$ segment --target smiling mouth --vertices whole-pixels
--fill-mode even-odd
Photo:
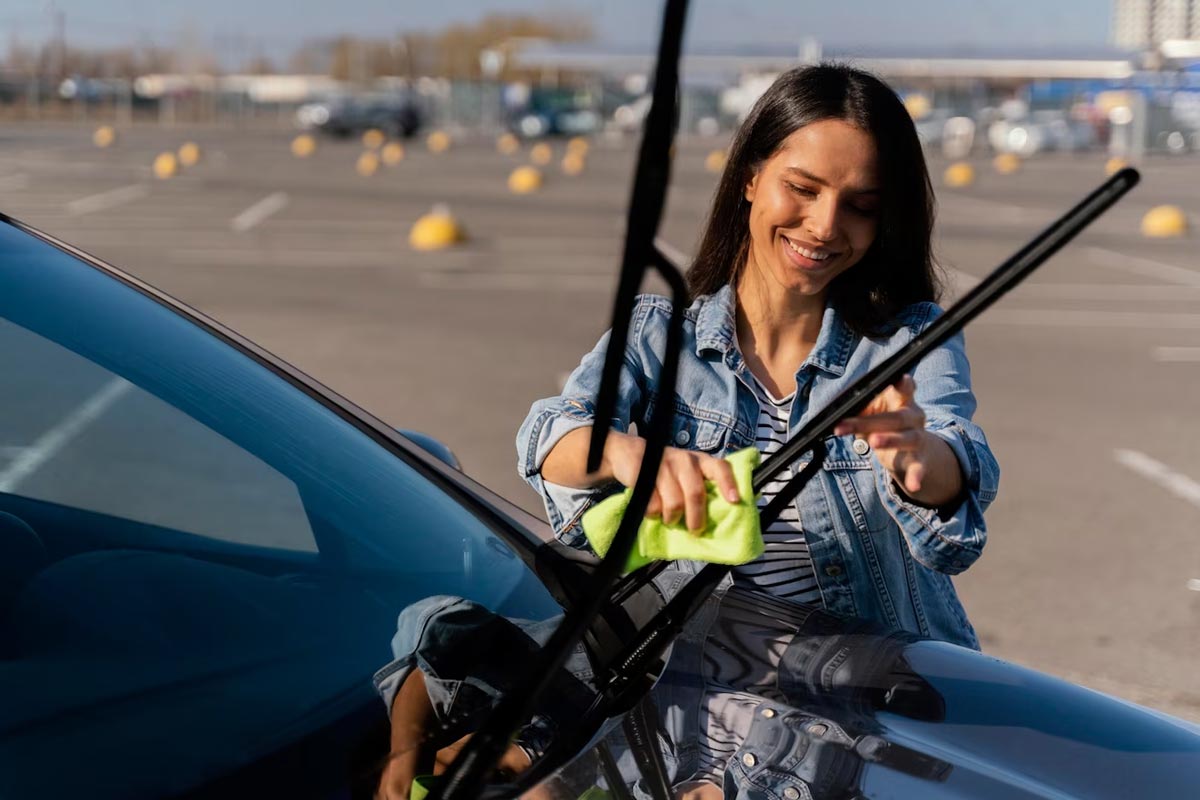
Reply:
[[[797,243],[783,235],[784,242],[793,255],[800,258],[794,259],[804,266],[822,266],[838,253],[821,248],[811,249]]]

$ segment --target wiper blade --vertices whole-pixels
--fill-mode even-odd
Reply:
[[[998,267],[903,348],[878,365],[840,394],[783,446],[769,457],[754,471],[753,486],[756,493],[762,490],[800,456],[811,449],[816,442],[831,435],[834,427],[840,420],[858,414],[882,391],[915,367],[924,356],[948,340],[1069,242],[1138,183],[1141,177],[1135,169],[1125,168],[1117,172]],[[777,518],[779,507],[784,506],[799,492],[807,478],[797,474],[761,513],[764,527]]]
[[[768,527],[819,468],[825,454],[824,440],[840,420],[859,413],[878,393],[915,367],[921,358],[956,334],[968,323],[1024,279],[1135,186],[1141,180],[1138,171],[1127,167],[1114,175],[1017,252],[905,346],[851,385],[784,445],[756,469],[752,483],[757,494],[793,461],[808,451],[813,456],[808,463],[760,513],[761,527]],[[629,705],[630,698],[625,696],[651,663],[662,654],[729,571],[728,565],[708,564],[684,586],[613,661],[600,688],[608,700],[608,710]],[[622,587],[628,595],[647,579],[654,564],[639,569],[640,581],[627,581]]]
[[[624,252],[610,338],[588,458],[588,471],[598,470],[615,398],[636,293],[649,267],[654,267],[670,286],[673,301],[658,395],[669,397],[674,393],[687,293],[683,277],[653,243],[665,204],[676,115],[679,58],[688,0],[667,0],[658,52],[652,103],[645,124],[628,216]],[[581,603],[568,609],[558,627],[516,684],[509,688],[448,769],[438,788],[431,793],[432,800],[466,800],[480,797],[485,783],[522,723],[527,720],[572,651],[606,603],[635,540],[640,521],[652,495],[673,412],[673,403],[658,402],[651,419],[643,459],[627,510],[610,549],[593,574],[592,589]]]

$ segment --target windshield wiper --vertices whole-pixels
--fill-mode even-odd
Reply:
[[[611,411],[614,406],[622,356],[626,346],[635,297],[648,268],[654,267],[671,288],[673,310],[669,322],[658,396],[670,397],[674,391],[688,293],[682,276],[654,242],[665,203],[677,106],[679,57],[688,1],[666,0],[657,59],[652,102],[645,124],[628,215],[622,266],[598,405],[610,409],[595,418],[588,458],[588,471],[598,470]],[[444,774],[442,782],[431,794],[432,800],[473,800],[480,796],[485,782],[520,727],[528,719],[558,671],[606,603],[635,541],[640,521],[652,495],[673,412],[673,403],[656,402],[647,433],[643,460],[626,515],[619,526],[610,550],[593,573],[592,589],[578,605],[568,608],[560,625],[521,677],[503,696]]]
[[[824,440],[840,420],[858,414],[877,394],[914,368],[927,353],[938,347],[1024,279],[1135,186],[1141,178],[1136,170],[1127,168],[1115,174],[996,269],[904,347],[847,388],[781,448],[766,459],[754,472],[753,484],[756,494],[804,452],[813,454],[809,462],[760,512],[761,527],[769,526],[819,468],[825,454]],[[729,571],[729,566],[709,564],[690,580],[613,661],[600,688],[613,709],[628,705],[630,699],[621,695],[637,685],[636,680],[662,654]],[[630,594],[649,577],[627,582],[621,588]],[[638,573],[654,568],[650,564]],[[603,412],[597,408],[598,420]]]

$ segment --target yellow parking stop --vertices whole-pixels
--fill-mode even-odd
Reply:
[[[155,159],[152,166],[153,171],[156,177],[160,179],[167,179],[173,177],[178,171],[178,162],[174,153],[168,152],[164,152],[159,154]]]
[[[526,194],[534,192],[541,188],[543,180],[542,172],[534,167],[526,165],[513,170],[508,179],[508,186],[511,192],[518,194]]]
[[[298,158],[306,158],[311,156],[316,150],[316,142],[313,136],[306,134],[302,134],[293,139],[291,145],[291,151],[294,156]]]
[[[180,164],[185,167],[190,167],[195,165],[200,161],[201,155],[201,151],[198,145],[193,142],[186,142],[178,149],[178,160]]]
[[[1168,204],[1154,207],[1144,215],[1141,225],[1141,229],[1144,236],[1154,238],[1164,238],[1184,236],[1188,231],[1188,223],[1186,215],[1180,207]]]
[[[411,229],[409,238],[410,244],[414,249],[426,251],[442,249],[465,240],[465,233],[446,206],[437,206],[429,213],[418,219]]]
[[[958,162],[951,165],[945,170],[944,177],[944,181],[947,186],[954,188],[962,188],[971,185],[975,179],[975,172],[972,166],[965,162]]]

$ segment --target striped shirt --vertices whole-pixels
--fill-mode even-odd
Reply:
[[[795,602],[820,604],[822,600],[796,505],[792,503],[781,512],[778,518],[763,530],[765,551],[757,560],[733,569],[734,585],[750,589],[758,589]],[[775,399],[751,372],[747,370],[760,407],[757,425],[756,446],[765,458],[780,448],[787,440],[789,419],[795,392],[782,399]],[[790,466],[764,488],[759,504],[760,509],[767,504],[795,473]]]
[[[705,694],[700,711],[699,761],[697,770],[688,780],[703,780],[722,787],[726,766],[747,736],[755,712],[765,699],[787,702],[780,691],[777,676],[780,663],[797,630],[808,617],[811,607],[798,606],[763,592],[732,587],[723,596],[719,613],[705,644],[703,662]]]

